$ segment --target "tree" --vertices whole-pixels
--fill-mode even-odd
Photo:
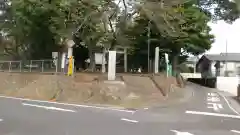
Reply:
[[[52,57],[52,56],[51,52],[56,51],[58,51],[58,47],[57,44],[54,39],[55,35],[56,34],[51,32],[49,26],[52,22],[49,18],[54,14],[51,7],[49,6],[44,6],[44,5],[46,1],[31,0],[11,0],[11,4],[9,7],[9,9],[6,14],[8,15],[8,19],[7,20],[2,22],[2,31],[7,34],[7,37],[12,37],[13,43],[16,44],[9,48],[7,49],[13,48],[17,46],[26,59],[47,59]]]
[[[141,54],[145,55],[147,51],[147,40],[148,28],[150,28],[151,54],[154,53],[153,47],[160,46],[163,52],[171,52],[172,56],[183,55],[183,51],[186,53],[199,54],[210,48],[212,42],[213,36],[209,34],[210,29],[207,24],[213,17],[216,19],[223,19],[230,22],[238,17],[238,10],[236,10],[236,3],[226,0],[192,0],[188,1],[182,0],[132,0],[127,2],[124,0],[115,1],[111,0],[42,0],[11,0],[11,4],[3,3],[6,6],[2,9],[5,13],[1,15],[2,20],[1,25],[2,31],[7,35],[5,39],[8,39],[8,45],[2,45],[9,54],[13,52],[19,56],[22,54],[27,55],[26,58],[36,59],[51,58],[51,51],[58,51],[62,48],[66,48],[66,41],[70,39],[74,40],[76,44],[88,49],[88,53],[90,58],[90,68],[93,72],[95,65],[94,54],[97,48],[115,49],[118,46],[132,46],[132,54]],[[213,14],[207,10],[212,6],[216,12]],[[173,63],[178,63],[175,56]],[[123,7],[118,5],[122,3]],[[142,55],[138,55],[141,59]],[[150,55],[151,59],[154,56]]]
[[[239,18],[240,12],[240,11],[237,4],[238,2],[238,0],[197,0],[199,6],[213,18],[211,19],[218,20],[224,20],[230,23]]]
[[[235,4],[236,3],[238,11],[240,11],[240,1],[238,0],[234,0]]]
[[[171,48],[171,50],[173,58],[172,62],[173,64],[173,68],[176,70],[178,63],[178,56],[182,54],[182,48],[185,52],[190,53],[196,55],[200,54],[211,48],[211,44],[213,43],[214,37],[214,36],[210,34],[210,28],[207,24],[210,20],[212,18],[210,18],[205,14],[199,8],[195,6],[193,6],[196,2],[192,1],[185,4],[184,5],[184,10],[180,12],[183,12],[183,17],[185,21],[182,23],[178,23],[181,27],[183,33],[187,33],[183,36],[176,38],[171,38],[172,42],[169,47]]]
[[[1,56],[6,57],[4,56],[11,57],[14,59],[19,59],[19,56],[20,58],[22,48],[21,47],[18,43],[20,42],[21,36],[22,38],[24,34],[22,33],[20,33],[20,29],[16,27],[15,27],[12,14],[11,5],[8,0],[5,0],[0,2],[1,13],[0,18],[1,37]]]
[[[180,12],[176,12],[176,10],[181,9],[182,4],[183,4],[187,1],[183,0],[170,0],[166,1],[160,0],[143,0],[141,3],[143,4],[137,4],[136,12],[139,14],[142,14],[147,17],[149,21],[155,25],[159,32],[160,31],[163,37],[164,35],[168,36],[177,37],[181,35],[182,35],[180,27],[178,26],[178,22],[172,20],[181,20],[182,16]]]
[[[87,47],[89,51],[90,65],[89,67],[92,72],[95,68],[95,57],[94,52],[95,54],[96,47],[107,46],[111,46],[106,43],[111,42],[112,46],[115,45],[115,38],[116,36],[113,30],[115,29],[112,22],[117,15],[118,11],[118,6],[113,1],[109,0],[100,0],[83,1],[74,0],[70,1],[56,1],[55,5],[60,5],[56,6],[57,16],[51,18],[54,20],[54,25],[52,25],[52,29],[53,33],[58,33],[58,39],[63,39],[63,41],[66,39],[71,39],[73,38],[76,44],[80,44]]]
[[[194,0],[184,4],[181,9],[180,7],[175,11],[181,13],[181,18],[177,18],[172,20],[170,18],[169,22],[176,24],[175,27],[181,29],[178,31],[182,34],[178,36],[167,35],[161,31],[157,29],[156,23],[150,25],[151,29],[150,33],[151,47],[150,53],[154,55],[154,49],[157,45],[161,48],[162,52],[170,53],[171,54],[173,66],[175,70],[178,64],[178,57],[184,55],[184,52],[194,54],[196,55],[204,52],[210,48],[214,38],[214,36],[210,34],[210,28],[207,24],[210,19],[204,12],[202,12],[200,8],[194,6]],[[143,49],[147,51],[147,39],[148,41],[147,33],[147,29],[149,20],[145,14],[141,14],[135,18],[135,24],[132,28],[129,33],[132,37],[134,44],[136,47],[135,52],[141,52]],[[150,55],[150,57],[154,57]]]
[[[25,48],[25,52],[28,52],[28,58],[32,58],[37,59],[51,56],[50,52],[54,51],[58,51],[60,44],[64,49],[66,46],[66,41],[73,38],[77,43],[82,45],[87,46],[90,55],[91,62],[90,66],[93,71],[94,67],[94,50],[96,46],[101,46],[105,45],[106,41],[111,42],[111,47],[116,45],[116,41],[117,36],[113,22],[117,20],[118,12],[118,5],[115,4],[114,1],[108,0],[97,0],[85,1],[73,0],[69,1],[65,0],[58,1],[60,0],[45,0],[41,1],[37,0],[11,0],[11,5],[7,15],[10,15],[9,21],[2,22],[2,31],[14,37],[14,40],[18,40],[17,44],[23,48]]]

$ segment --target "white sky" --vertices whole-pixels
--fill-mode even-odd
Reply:
[[[232,24],[228,24],[223,21],[219,21],[216,23],[209,23],[212,29],[212,34],[216,35],[215,36],[215,43],[213,43],[212,48],[208,51],[205,53],[212,54],[220,53],[224,52],[225,54],[226,50],[226,43],[227,45],[227,52],[232,53],[240,53],[240,19],[238,19]]]

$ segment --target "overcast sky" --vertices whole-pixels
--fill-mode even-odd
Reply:
[[[238,19],[232,24],[228,24],[223,21],[219,21],[216,23],[209,23],[212,29],[212,34],[216,35],[215,36],[215,42],[212,46],[212,48],[206,53],[213,54],[219,53],[226,52],[226,43],[227,45],[227,51],[233,53],[240,53],[240,19]]]

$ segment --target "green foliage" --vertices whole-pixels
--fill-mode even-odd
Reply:
[[[214,20],[224,20],[230,23],[234,21],[239,18],[240,12],[238,5],[238,0],[197,0],[199,6],[204,10],[209,13]]]
[[[194,5],[194,1],[191,1],[180,6],[182,7],[174,8],[176,14],[181,14],[180,18],[170,19],[169,18],[169,22],[174,25],[175,28],[178,28],[178,33],[174,35],[165,33],[165,30],[159,30],[159,29],[156,23],[150,23],[150,59],[154,59],[154,48],[158,46],[160,47],[162,53],[161,56],[164,57],[163,53],[167,53],[171,54],[170,57],[173,63],[174,59],[173,55],[177,57],[182,56],[184,57],[186,53],[194,54],[195,55],[203,53],[207,50],[211,48],[211,44],[212,44],[214,40],[214,36],[210,34],[210,28],[207,24],[211,18],[199,8]],[[135,48],[133,54],[134,59],[143,59],[147,57],[148,26],[149,21],[150,21],[146,14],[142,13],[135,17],[134,24],[129,31],[128,29],[128,34]],[[143,56],[139,56],[140,53]]]
[[[207,24],[210,20],[210,18],[197,7],[191,6],[195,3],[186,3],[181,10],[181,14],[182,14],[180,19],[175,19],[174,22],[179,29],[181,35],[176,36],[166,35],[165,35],[164,31],[159,31],[157,27],[158,27],[155,23],[151,23],[150,27],[151,31],[150,30],[151,36],[150,34],[151,40],[151,46],[159,46],[159,44],[161,48],[165,48],[168,50],[176,50],[180,51],[180,49],[185,49],[187,52],[195,54],[203,53],[206,50],[210,49],[212,43],[214,38],[210,33],[210,28]],[[148,30],[147,32],[149,20],[146,15],[142,14],[141,14],[135,18],[134,22],[135,22],[131,30],[128,31],[129,35],[132,35],[131,39],[134,40],[133,42],[136,47],[140,47],[136,45],[146,45],[148,37],[147,36]]]
[[[175,48],[176,50],[176,45],[180,48],[177,48],[177,49],[183,49],[187,52],[196,55],[203,53],[211,48],[211,44],[212,44],[214,40],[214,36],[210,34],[211,29],[207,24],[210,20],[212,18],[210,18],[197,7],[193,6],[195,3],[186,3],[184,6],[183,14],[184,22],[179,24],[181,28],[183,33],[185,33],[185,36],[182,36],[174,39],[173,42]]]
[[[51,17],[53,13],[51,7],[43,6],[45,1],[31,0],[11,0],[11,4],[7,12],[8,16],[7,20],[2,21],[1,25],[2,27],[2,31],[7,34],[7,37],[13,39],[12,46],[16,46],[19,48],[18,51],[18,55],[22,54],[26,57],[24,58],[38,59],[51,58],[51,53],[52,51],[56,51],[57,47],[55,42],[53,39],[56,35],[50,31],[49,26],[52,22],[49,18]]]
[[[162,54],[165,52],[169,53],[173,56],[185,56],[187,52],[196,55],[204,52],[210,48],[214,38],[210,33],[210,27],[206,24],[212,19],[223,19],[229,22],[233,21],[239,17],[239,11],[236,3],[228,0],[163,0],[132,0],[127,2],[124,0],[114,1],[116,0],[10,0],[5,2],[0,2],[3,5],[0,26],[2,31],[1,46],[5,52],[19,58],[39,59],[50,58],[52,51],[58,51],[63,48],[66,48],[66,40],[73,39],[77,45],[81,45],[88,49],[88,52],[92,62],[94,62],[93,54],[97,48],[102,47],[109,49],[114,49],[118,46],[126,46],[131,47],[132,60],[143,64],[147,54],[148,29],[150,26],[150,58],[154,58],[154,47],[160,46]],[[214,8],[214,14],[208,10]],[[123,7],[119,6],[121,1]]]

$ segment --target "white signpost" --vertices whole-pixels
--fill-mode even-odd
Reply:
[[[58,52],[52,52],[52,58],[55,59],[58,57]]]
[[[108,67],[108,80],[115,80],[116,76],[116,51],[109,51]]]
[[[55,64],[56,70],[55,72],[57,73],[58,69],[58,52],[52,52],[53,63]]]

